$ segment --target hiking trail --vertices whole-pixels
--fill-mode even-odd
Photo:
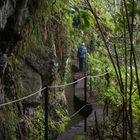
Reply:
[[[98,103],[98,99],[94,97],[90,97],[89,93],[87,93],[87,104],[91,104],[91,108],[92,108],[91,114],[87,117],[87,131],[90,127],[95,125],[95,112],[96,110],[97,118],[98,122],[101,122],[103,117],[102,118],[103,114],[103,107]],[[74,124],[76,125],[70,128],[70,129],[63,133],[58,136],[56,140],[74,140],[75,136],[83,133],[84,131],[84,120],[80,121],[78,124]],[[74,91],[75,98],[76,98],[81,101],[82,104],[83,102],[83,106],[85,102],[84,101],[84,79],[82,79],[82,80],[78,82],[74,85],[74,89],[75,93]],[[76,80],[80,78],[82,78],[82,73],[77,71],[75,71],[73,76],[74,80]],[[74,60],[73,63],[73,67],[74,65],[75,69],[78,69],[78,64],[77,60]],[[89,109],[89,106],[86,106],[86,110]]]

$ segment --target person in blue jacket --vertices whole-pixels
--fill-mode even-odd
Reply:
[[[79,60],[79,68],[80,72],[84,72],[84,67],[85,59],[87,51],[87,49],[85,45],[85,43],[82,43],[78,49],[77,54],[77,56]]]

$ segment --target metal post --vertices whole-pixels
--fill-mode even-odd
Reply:
[[[45,92],[45,140],[48,140],[48,87],[47,85]]]
[[[85,56],[85,74],[84,87],[84,98],[85,106],[87,103],[87,60],[86,62],[87,58]],[[87,118],[85,114],[84,121],[84,132],[87,132]]]
[[[90,41],[90,54],[92,54],[92,52],[94,49],[94,42],[95,44],[94,37],[94,33],[93,36],[93,40]],[[90,76],[90,97],[92,94],[92,78]],[[92,65],[90,63],[90,75],[92,75]]]
[[[92,78],[90,77],[90,97],[92,94]],[[90,76],[92,75],[92,67],[90,63]]]

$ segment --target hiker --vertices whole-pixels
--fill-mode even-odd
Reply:
[[[80,72],[84,72],[84,67],[85,59],[87,51],[85,44],[86,43],[82,43],[78,49],[77,54],[78,59],[79,57],[79,66]]]

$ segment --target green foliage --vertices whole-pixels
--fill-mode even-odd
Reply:
[[[109,77],[105,76],[101,78],[93,78],[92,81],[92,91],[94,95],[98,96],[104,105],[107,99],[112,110],[112,111],[116,112],[117,109],[122,108],[123,104],[123,98],[127,99],[126,100],[127,104],[127,109],[128,111],[130,107],[128,104],[130,103],[129,101],[131,96],[130,95],[130,83],[131,77],[130,72],[131,70],[129,64],[126,64],[127,66],[127,92],[125,96],[125,98],[124,95],[120,90],[119,82],[118,81],[114,68],[111,63],[108,57],[107,58],[108,54],[106,51],[102,46],[103,46],[102,40],[101,38],[97,38],[94,40],[96,45],[94,52],[90,53],[88,56],[88,61],[89,67],[91,67],[90,71],[88,71],[88,74],[97,75],[103,73],[107,71],[109,72]],[[125,83],[126,73],[125,75],[126,69],[125,62],[124,58],[125,56],[124,39],[126,42],[126,46],[127,50],[126,51],[127,55],[126,57],[128,61],[127,63],[130,61],[130,56],[129,50],[130,46],[129,41],[130,41],[129,36],[128,23],[125,13],[122,12],[121,5],[120,6],[119,5],[117,10],[109,11],[107,13],[106,6],[106,2],[102,2],[100,3],[95,1],[91,3],[98,16],[99,14],[98,20],[105,38],[109,45],[109,50],[110,52],[115,65],[120,70],[123,83]],[[132,111],[133,122],[135,126],[139,122],[140,118],[138,114],[139,114],[139,100],[137,88],[135,72],[135,68],[133,64],[132,69],[133,77],[132,100]],[[127,1],[126,5],[128,9],[128,10],[129,21],[131,25],[132,12],[133,8],[132,1]],[[136,51],[139,55],[139,47],[138,49],[139,43],[139,34],[134,32],[133,35],[134,35],[133,40],[134,46],[136,46],[137,51]],[[139,30],[137,29],[139,21],[137,17],[138,14],[137,7],[135,7],[135,11],[133,12],[137,15],[135,15],[134,26],[135,31]],[[138,139],[139,133],[139,127],[134,127],[136,128],[133,128],[135,139]],[[116,45],[118,58],[118,62],[116,56],[113,45],[115,44]],[[122,129],[122,125],[120,122],[120,126],[118,123],[116,130]],[[94,35],[100,37],[99,32],[95,30]],[[124,27],[126,31],[126,38],[124,38]],[[114,120],[109,120],[113,123],[115,123]],[[88,82],[88,89],[90,85]],[[113,16],[111,12],[115,13],[113,14]],[[138,73],[140,72],[138,69]],[[119,67],[118,64],[116,63],[119,63]],[[140,78],[140,73],[139,76]],[[108,127],[110,126],[109,124]],[[136,2],[135,5],[136,6]]]
[[[109,105],[114,112],[123,106],[123,98],[124,96],[120,90],[119,82],[118,81],[114,68],[111,63],[110,59],[106,50],[104,47],[104,43],[102,39],[99,31],[89,8],[86,4],[86,2],[80,1],[71,0],[66,7],[65,16],[68,22],[69,28],[67,25],[69,36],[72,40],[74,45],[74,49],[78,46],[80,42],[86,42],[87,47],[91,44],[89,43],[92,39],[94,42],[94,48],[91,53],[88,54],[88,65],[92,68],[88,72],[88,74],[96,75],[104,73],[108,71],[109,72],[109,76],[107,79],[107,75],[97,78],[92,78],[92,91],[95,95],[99,97],[101,101],[104,105],[107,99],[109,101]],[[101,27],[102,32],[105,37],[106,41],[109,45],[109,50],[111,54],[113,61],[117,68],[120,67],[119,69],[121,72],[122,80],[125,84],[125,70],[126,72],[125,65],[124,57],[125,55],[124,40],[126,40],[127,51],[126,49],[128,63],[130,58],[129,53],[130,55],[130,42],[128,30],[127,26],[127,19],[125,13],[122,12],[122,6],[121,1],[111,0],[106,1],[102,0],[96,0],[94,1],[90,1],[94,11],[97,15],[97,18]],[[135,92],[136,84],[136,78],[137,77],[133,76],[133,87],[132,91],[135,91],[133,94],[132,101],[133,101],[132,106],[134,121],[135,124],[139,122],[138,109],[139,109],[138,96],[137,90]],[[127,98],[128,96],[127,102],[129,102],[130,92],[130,68],[128,64],[127,79],[128,80],[127,87]],[[132,10],[132,1],[130,0],[126,4],[128,11],[128,15],[131,22]],[[140,21],[138,17],[139,13],[139,8],[140,4],[137,0],[137,7],[135,2],[136,8],[134,12],[136,15],[136,19],[135,24],[138,26],[136,23]],[[116,55],[113,47],[114,43],[116,45],[118,56],[119,57],[118,62],[120,66],[117,65]],[[139,32],[136,39],[135,37],[134,43],[137,42],[136,47],[139,51]],[[138,128],[134,128],[135,135],[138,135]],[[120,123],[116,129],[122,129],[122,124]],[[124,38],[124,27],[126,30],[126,38]],[[135,73],[134,65],[132,68],[133,74]],[[112,133],[111,126],[110,128],[110,134]],[[90,85],[88,82],[88,89]],[[111,121],[114,123],[116,122]]]
[[[91,72],[92,75],[99,75],[104,73],[108,71],[109,73],[109,78],[107,82],[106,76],[101,77],[97,78],[92,78],[92,84],[93,82],[92,90],[93,90],[92,92],[98,96],[102,101],[106,101],[104,100],[108,99],[113,103],[111,104],[120,105],[121,103],[121,97],[119,91],[120,90],[116,88],[117,84],[117,81],[115,82],[116,77],[113,66],[110,63],[110,61],[108,57],[107,58],[107,53],[105,49],[100,47],[96,50],[96,54],[94,51],[94,54],[90,54],[88,55],[88,59],[89,67],[91,67],[91,71],[89,70],[88,69],[88,74],[89,76]],[[89,84],[88,86],[90,86]]]
[[[91,13],[90,13],[87,11],[81,10],[77,12],[80,14],[75,14],[73,20],[73,27],[83,30],[83,29],[85,30],[92,29],[90,28],[94,26],[94,21],[92,16]]]
[[[13,107],[9,107],[2,109],[3,114],[2,112],[0,115],[0,122],[1,124],[0,129],[1,133],[0,138],[1,139],[5,138],[7,140],[9,139],[16,140],[18,127],[18,120],[17,122],[18,118],[17,112],[16,108],[14,111]],[[4,137],[1,137],[2,136]]]
[[[76,140],[87,140],[87,136],[83,135],[78,135],[73,139]]]
[[[69,120],[68,115],[68,114],[67,110],[60,107],[56,107],[55,112],[53,115],[56,116],[54,117],[58,119],[51,119],[53,118],[49,117],[49,140],[52,140],[57,137],[57,135],[65,131],[65,128]]]
[[[36,139],[40,140],[44,140],[44,133],[45,135],[44,131],[45,133],[44,125],[45,121],[44,123],[45,119],[44,116],[44,112],[41,108],[38,112],[35,113],[37,114],[33,114],[35,115],[31,118],[27,116],[26,117],[26,126],[28,126],[28,130],[29,132],[27,136],[27,139],[32,140]]]
[[[110,101],[109,104],[113,110],[117,110],[118,108],[122,106],[122,99],[123,95],[120,91],[119,86],[114,69],[108,56],[108,54],[105,48],[98,29],[97,30],[97,25],[89,8],[83,0],[72,0],[68,1],[62,0],[57,0],[51,1],[44,1],[40,8],[39,7],[34,17],[31,17],[30,25],[26,27],[24,36],[26,36],[26,40],[24,40],[19,48],[23,48],[29,46],[33,46],[42,48],[47,45],[49,46],[55,44],[56,46],[59,45],[57,51],[60,49],[63,54],[58,57],[62,60],[62,55],[70,55],[69,52],[75,52],[76,47],[83,41],[89,46],[89,41],[94,40],[94,47],[93,52],[88,54],[88,65],[91,66],[91,75],[96,75],[104,73],[107,71],[109,72],[109,76],[107,79],[106,75],[102,77],[96,78],[92,78],[92,92],[99,97],[102,104],[105,104],[106,99]],[[122,7],[115,4],[116,0],[110,0],[106,1],[102,0],[93,0],[91,4],[97,15],[98,20],[106,39],[111,45],[115,43],[116,44],[119,57],[120,66],[120,70],[122,74],[122,80],[125,81],[124,53],[124,42],[123,35],[124,27],[127,27],[127,24],[124,25],[127,19],[126,17],[123,17]],[[53,112],[49,117],[49,139],[52,140],[59,134],[63,132],[67,123],[69,120],[67,111],[60,106],[55,107],[57,108],[53,108]],[[42,109],[32,116],[33,117],[26,116],[26,124],[29,128],[29,134],[26,139],[32,140],[36,139],[43,140],[44,138],[44,113]],[[10,116],[11,119],[7,118],[7,124],[5,128],[8,132],[7,138],[14,140],[16,136],[17,122],[17,115],[12,111],[7,111],[6,116]],[[132,102],[132,106],[134,121],[134,126],[140,123],[140,103],[138,97],[138,92],[137,90],[133,93]],[[140,2],[135,3],[136,8],[134,12],[136,14],[135,19],[136,28],[140,22],[139,15],[140,17]],[[140,43],[139,39],[140,35],[138,32],[138,34],[134,41],[136,50],[139,56],[140,48],[139,50]],[[132,13],[132,0],[128,0],[127,3],[128,11],[128,15],[131,20]],[[129,37],[127,32],[126,38],[127,46],[127,53],[129,54],[130,49],[129,46]],[[113,47],[109,46],[111,53],[116,64],[116,59]],[[135,139],[138,139],[139,127],[134,128]],[[136,87],[136,78],[134,75],[133,92]],[[129,97],[129,92],[130,82],[129,81],[127,90],[127,97]],[[128,69],[128,82],[130,79],[130,66]],[[84,139],[86,136],[79,136],[79,139]],[[14,8],[16,5],[15,0],[13,0]],[[0,118],[5,118],[5,116],[1,115],[0,114]],[[107,121],[110,128],[110,119]],[[135,73],[134,66],[133,68],[133,73]],[[111,127],[108,132],[111,133]],[[90,75],[90,71],[88,71],[89,76]],[[88,82],[88,88],[90,86]],[[129,55],[127,58],[129,59]]]

